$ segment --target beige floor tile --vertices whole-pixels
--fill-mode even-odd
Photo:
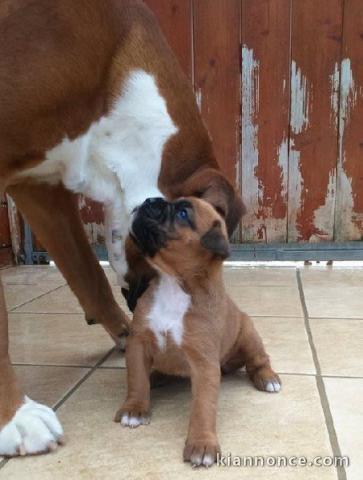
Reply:
[[[363,318],[363,296],[362,294],[363,282],[361,286],[350,286],[343,283],[334,286],[328,285],[323,282],[321,285],[317,285],[305,283],[303,288],[308,312],[309,316],[317,318],[321,317],[326,318]]]
[[[363,320],[350,320],[319,319],[317,318],[310,321],[313,338],[323,375],[363,376]]]
[[[307,307],[309,315],[313,317],[358,318],[363,318],[363,298],[361,294],[363,283],[363,268],[344,268],[336,267],[314,268],[308,267],[301,270],[301,275]]]
[[[34,400],[45,404],[51,406],[58,402],[90,369],[86,368],[45,366],[33,366],[28,365],[24,366],[15,366],[15,370],[24,393]]]
[[[6,269],[0,272],[4,284],[20,284],[24,285],[43,284],[58,286],[67,283],[58,269],[54,266],[47,266],[19,266]]]
[[[153,391],[153,415],[151,425],[134,430],[124,429],[111,421],[113,415],[125,393],[125,370],[97,370],[58,411],[68,438],[67,445],[51,455],[12,460],[0,471],[0,477],[21,478],[26,475],[27,480],[76,478],[93,479],[106,478],[153,479],[188,479],[197,477],[215,479],[275,479],[314,480],[336,479],[336,473],[330,468],[301,468],[262,468],[246,469],[235,467],[214,467],[207,471],[194,471],[180,459],[187,427],[190,398],[190,389],[187,385],[170,386]],[[233,376],[223,381],[219,405],[219,435],[224,454],[230,452],[234,455],[304,455],[310,458],[316,455],[332,455],[314,378],[295,376],[283,376],[284,388],[280,394],[274,395],[258,392],[249,384],[244,376]]]
[[[303,315],[299,294],[297,286],[286,286],[276,287],[260,286],[230,285],[227,289],[232,299],[234,300],[241,310],[247,313],[251,316],[259,316],[302,317]]]
[[[110,267],[104,267],[104,269],[106,276],[108,279],[108,280],[112,286],[118,286],[118,283],[116,274],[112,268]]]
[[[362,453],[363,449],[363,410],[362,406],[363,390],[363,380],[359,379],[341,379],[325,378],[324,381],[336,431],[342,455],[348,455],[350,458],[350,466],[346,469],[347,475],[347,480],[361,480],[363,469],[363,457]]]
[[[92,366],[106,354],[113,346],[113,342],[100,325],[87,326],[83,315],[28,314],[13,313],[9,315],[10,349],[12,361],[16,363]]]
[[[16,309],[15,312],[28,313],[84,313],[77,299],[68,286],[64,286],[51,293],[24,305],[21,307]],[[119,287],[114,286],[113,289],[114,295],[119,304],[123,306],[126,310],[126,304],[123,298]]]
[[[291,286],[296,285],[296,269],[288,267],[284,268],[270,267],[236,267],[226,266],[224,269],[224,276],[226,285],[253,285],[276,286]]]
[[[5,283],[4,287],[6,303],[8,311],[18,307],[39,297],[57,288],[57,286],[49,284],[22,285],[15,284],[7,285]],[[56,290],[54,293],[56,294]]]
[[[314,285],[323,286],[338,286],[338,285],[350,287],[355,286],[361,287],[363,284],[363,268],[359,267],[350,268],[334,267],[309,267],[300,268],[301,278],[304,286]]]
[[[126,366],[125,361],[125,357],[124,353],[119,351],[120,350],[115,350],[100,367],[101,368],[107,367],[118,368],[125,368]]]
[[[277,372],[286,373],[300,373],[315,374],[316,372],[304,324],[304,318],[264,317],[254,317],[253,320],[256,328],[264,342],[266,350],[270,356],[272,365]]]

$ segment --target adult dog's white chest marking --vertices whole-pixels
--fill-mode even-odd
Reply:
[[[153,76],[141,70],[131,72],[123,86],[119,96],[109,114],[91,125],[87,133],[72,141],[67,138],[46,154],[46,160],[39,165],[22,173],[22,176],[31,176],[43,181],[54,182],[62,181],[66,187],[73,191],[81,193],[105,205],[106,219],[106,233],[110,262],[121,277],[127,268],[124,256],[124,241],[128,233],[131,211],[148,197],[163,196],[158,188],[158,180],[164,146],[171,136],[176,133],[177,129],[168,113],[165,100],[160,94]]]
[[[147,317],[149,322],[149,326],[155,335],[160,349],[165,346],[166,335],[169,333],[176,344],[180,346],[182,342],[183,332],[183,319],[191,304],[191,296],[185,293],[175,278],[166,274],[162,273],[159,278],[159,282],[154,293],[153,303],[150,311]]]

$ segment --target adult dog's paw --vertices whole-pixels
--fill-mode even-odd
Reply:
[[[14,456],[44,453],[55,450],[60,443],[61,445],[63,438],[63,429],[54,411],[50,408],[25,397],[24,402],[12,418],[0,431],[0,455],[7,456]]]
[[[184,448],[183,457],[183,461],[191,463],[192,467],[199,467],[203,466],[208,468],[212,466],[216,462],[217,458],[217,454],[220,453],[220,448],[218,442],[208,441],[191,441],[187,440]]]

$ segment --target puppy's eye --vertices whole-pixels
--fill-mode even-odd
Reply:
[[[178,210],[176,214],[177,218],[181,220],[187,220],[188,218],[188,214],[187,210],[183,208],[183,209]]]

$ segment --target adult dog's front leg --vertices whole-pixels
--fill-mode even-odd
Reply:
[[[23,184],[10,187],[8,191],[26,218],[40,241],[47,249],[78,299],[85,312],[87,320],[97,323],[101,323],[118,344],[121,335],[128,331],[128,318],[115,301],[112,291],[104,272],[96,258],[89,243],[82,225],[76,200],[76,196],[60,185],[52,186],[44,184]]]
[[[45,452],[56,449],[57,443],[62,441],[63,430],[53,410],[43,405],[39,404],[24,396],[18,385],[16,377],[8,355],[8,321],[2,285],[0,280],[0,455],[9,456],[32,454]]]
[[[184,461],[188,461],[194,466],[204,466],[209,467],[214,463],[217,457],[217,453],[220,451],[216,432],[216,423],[217,405],[220,382],[220,365],[218,359],[211,359],[199,352],[189,352],[188,359],[191,369],[192,395],[192,400],[191,413],[188,434],[183,455]]]

